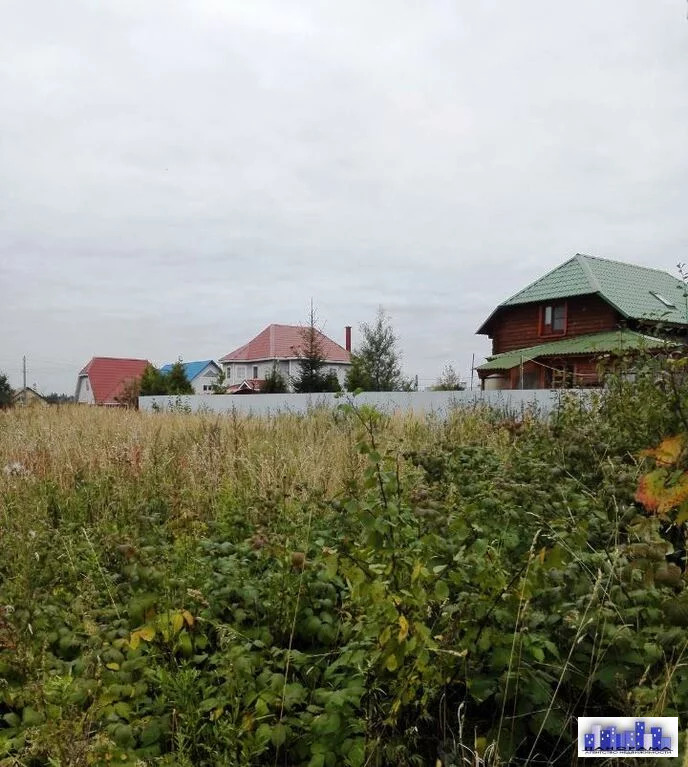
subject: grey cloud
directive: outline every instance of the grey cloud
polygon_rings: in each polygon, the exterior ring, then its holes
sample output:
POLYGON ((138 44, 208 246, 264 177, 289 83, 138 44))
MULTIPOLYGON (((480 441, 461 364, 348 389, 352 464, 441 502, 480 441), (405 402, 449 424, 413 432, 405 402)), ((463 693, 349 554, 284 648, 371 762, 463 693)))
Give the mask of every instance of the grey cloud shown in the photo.
POLYGON ((0 344, 0 369, 8 369, 15 384, 21 354, 29 355, 42 388, 71 390, 77 370, 93 354, 143 355, 156 361, 221 355, 250 338, 269 322, 299 322, 312 296, 331 335, 341 337, 343 325, 372 319, 379 303, 389 308, 404 348, 407 371, 430 381, 449 360, 466 374, 472 354, 485 355, 490 345, 474 331, 497 302, 579 250, 671 269, 686 254, 685 197, 688 186, 688 68, 685 9, 671 0, 583 0, 575 4, 530 0, 519 3, 324 2, 195 0, 50 3, 46 0, 28 0, 4 7, 0 49, 0 325, 13 328, 0 344))

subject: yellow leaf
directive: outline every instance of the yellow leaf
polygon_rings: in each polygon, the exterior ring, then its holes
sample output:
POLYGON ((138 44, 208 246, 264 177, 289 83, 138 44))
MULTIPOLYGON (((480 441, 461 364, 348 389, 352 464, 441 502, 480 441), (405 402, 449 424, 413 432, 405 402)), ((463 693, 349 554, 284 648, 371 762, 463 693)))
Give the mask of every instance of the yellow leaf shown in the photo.
POLYGON ((185 621, 189 627, 193 627, 195 620, 192 614, 187 610, 183 610, 182 615, 185 621))
POLYGON ((668 478, 666 469, 657 469, 641 477, 636 491, 635 500, 641 503, 648 511, 663 515, 668 511, 678 507, 688 500, 688 473, 683 473, 674 484, 670 485, 665 484, 668 478))
POLYGON ((379 644, 383 647, 388 643, 391 637, 390 626, 386 626, 381 633, 379 637, 379 644))
POLYGON ((541 564, 544 564, 546 553, 546 547, 543 546, 539 552, 539 553, 538 557, 541 564))
POLYGON ((422 571, 422 563, 419 561, 417 561, 414 566, 411 577, 411 582, 415 582, 420 575, 422 571))
POLYGON ((396 670, 398 666, 398 662, 396 656, 393 654, 388 657, 385 665, 388 670, 392 671, 396 670))
POLYGON ((147 625, 138 630, 138 633, 141 639, 145 641, 150 642, 155 636, 156 631, 153 626, 147 625))
POLYGON ((398 641, 399 643, 403 642, 406 638, 408 634, 409 630, 409 626, 408 621, 404 615, 399 615, 399 622, 400 630, 398 636, 398 641))
POLYGON ((685 445, 685 435, 680 434, 675 436, 664 439, 657 448, 645 450, 641 451, 640 456, 653 457, 660 466, 672 466, 676 464, 685 445))
POLYGON ((461 658, 467 656, 467 647, 460 651, 450 649, 436 648, 434 650, 435 652, 448 654, 453 656, 461 658))
POLYGON ((178 633, 182 628, 184 624, 184 618, 182 613, 178 612, 171 615, 171 623, 172 629, 174 634, 178 633))
POLYGON ((213 710, 210 715, 210 719, 213 721, 217 721, 222 715, 224 711, 223 707, 218 707, 213 710))
POLYGON ((131 649, 136 650, 140 643, 141 639, 139 631, 135 631, 131 634, 129 642, 131 649))
POLYGON ((96 623, 89 619, 84 619, 84 630, 89 636, 93 636, 98 633, 99 629, 96 623))
POLYGON ((119 664, 115 662, 111 662, 106 664, 106 668, 110 670, 116 671, 120 668, 119 664))

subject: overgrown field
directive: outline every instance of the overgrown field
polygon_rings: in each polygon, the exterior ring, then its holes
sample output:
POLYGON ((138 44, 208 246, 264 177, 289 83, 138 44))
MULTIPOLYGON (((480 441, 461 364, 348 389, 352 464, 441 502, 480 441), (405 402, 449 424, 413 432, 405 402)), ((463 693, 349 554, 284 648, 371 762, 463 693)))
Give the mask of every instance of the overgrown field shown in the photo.
POLYGON ((683 439, 664 444, 664 453, 640 453, 687 429, 681 418, 688 396, 674 370, 659 378, 655 369, 633 384, 617 381, 606 399, 588 410, 569 402, 549 423, 527 418, 521 423, 484 409, 459 410, 447 422, 406 417, 386 418, 364 407, 268 420, 220 418, 69 407, 0 414, 0 765, 277 765, 290 766, 573 764, 577 714, 679 715, 682 729, 688 722, 688 592, 684 570, 683 439))

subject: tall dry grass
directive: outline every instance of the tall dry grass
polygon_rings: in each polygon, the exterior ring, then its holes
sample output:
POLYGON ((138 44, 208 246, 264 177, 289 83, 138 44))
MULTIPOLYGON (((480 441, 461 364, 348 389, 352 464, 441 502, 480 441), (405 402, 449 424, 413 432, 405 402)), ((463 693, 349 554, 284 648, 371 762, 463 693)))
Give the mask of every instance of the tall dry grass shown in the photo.
MULTIPOLYGON (((0 465, 20 464, 32 475, 39 478, 50 478, 61 487, 70 487, 77 476, 83 478, 109 472, 131 475, 163 468, 195 482, 216 483, 221 480, 248 481, 253 487, 263 489, 287 484, 290 489, 303 482, 328 494, 340 491, 351 457, 352 441, 358 438, 360 423, 327 410, 316 411, 306 416, 288 414, 266 417, 175 414, 149 414, 129 410, 63 406, 50 408, 7 411, 0 416, 0 465)), ((503 449, 508 443, 508 432, 494 428, 489 412, 478 409, 456 410, 447 421, 410 414, 397 414, 388 418, 379 437, 385 447, 396 446, 400 451, 425 448, 440 439, 450 439, 456 443, 487 444, 503 449)), ((7 478, 7 472, 3 472, 0 481, 7 478)))
MULTIPOLYGON (((212 517, 217 500, 229 498, 248 509, 305 497, 331 499, 351 489, 361 476, 361 458, 355 445, 362 437, 363 427, 356 417, 329 410, 319 410, 306 415, 287 414, 267 417, 228 415, 152 414, 120 409, 102 409, 79 405, 0 412, 0 493, 17 492, 18 471, 23 485, 48 483, 55 493, 66 496, 81 485, 98 485, 111 500, 104 513, 118 513, 118 508, 129 505, 131 492, 163 496, 172 512, 202 518, 212 517)), ((487 410, 476 408, 457 410, 447 419, 401 414, 387 418, 378 436, 381 447, 400 453, 428 448, 440 441, 489 445, 507 451, 510 442, 508 431, 494 427, 495 415, 487 410)))

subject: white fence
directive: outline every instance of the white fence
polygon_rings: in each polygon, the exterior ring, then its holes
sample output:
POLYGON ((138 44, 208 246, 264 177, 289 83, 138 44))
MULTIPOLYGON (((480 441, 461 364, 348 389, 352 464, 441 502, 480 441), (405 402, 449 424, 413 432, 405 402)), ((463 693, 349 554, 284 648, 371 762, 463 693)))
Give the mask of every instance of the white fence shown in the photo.
MULTIPOLYGON (((520 414, 527 408, 545 416, 557 407, 563 394, 587 398, 593 389, 580 390, 521 390, 442 392, 425 391, 419 392, 368 392, 357 395, 353 400, 358 405, 364 404, 372 405, 385 412, 407 412, 444 414, 456 407, 467 407, 483 404, 511 414, 520 414)), ((333 408, 344 402, 351 401, 350 395, 314 394, 196 395, 139 397, 139 406, 142 411, 174 411, 204 413, 232 413, 261 416, 282 413, 305 413, 314 408, 324 407, 333 408)))

